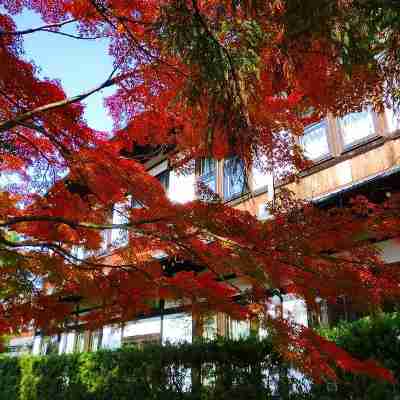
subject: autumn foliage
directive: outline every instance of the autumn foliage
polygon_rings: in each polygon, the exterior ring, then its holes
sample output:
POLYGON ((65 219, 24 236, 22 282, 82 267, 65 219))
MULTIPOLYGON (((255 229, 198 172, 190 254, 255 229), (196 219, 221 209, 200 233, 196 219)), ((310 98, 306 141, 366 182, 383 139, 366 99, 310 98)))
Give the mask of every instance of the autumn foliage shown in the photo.
POLYGON ((370 105, 377 109, 397 103, 399 29, 396 2, 388 2, 383 10, 379 2, 331 0, 316 8, 312 0, 226 1, 59 0, 55 1, 0 0, 0 166, 2 174, 12 175, 16 183, 0 192, 0 333, 16 333, 35 326, 49 333, 61 330, 76 318, 92 327, 129 320, 154 308, 157 299, 187 299, 196 314, 209 309, 223 311, 238 319, 258 317, 275 332, 277 346, 285 357, 315 377, 333 377, 332 363, 345 369, 391 380, 391 374, 372 362, 359 362, 311 330, 265 312, 270 301, 269 287, 304 298, 309 308, 319 311, 317 297, 331 301, 344 294, 361 308, 373 311, 386 300, 396 301, 400 293, 400 273, 382 262, 377 251, 366 239, 382 239, 399 235, 399 200, 395 195, 382 205, 371 204, 365 199, 355 199, 350 208, 322 211, 284 195, 276 201, 273 220, 263 224, 250 214, 228 207, 216 199, 209 203, 198 200, 182 205, 171 203, 159 182, 145 171, 140 149, 151 148, 155 155, 169 150, 171 164, 184 171, 190 169, 195 158, 239 156, 247 167, 256 162, 265 171, 290 171, 291 175, 308 165, 293 137, 302 133, 304 126, 329 112, 338 115, 370 105), (68 99, 58 81, 39 79, 36 66, 23 58, 23 36, 44 30, 61 38, 64 25, 75 24, 78 38, 108 37, 115 67, 97 88, 82 88, 82 94, 68 99), (105 102, 116 123, 113 132, 99 132, 88 127, 83 117, 82 100, 110 85, 117 89, 105 102), (120 229, 129 231, 129 246, 114 249, 107 257, 99 256, 105 230, 120 229), (149 255, 162 250, 170 259, 185 260, 202 268, 165 275, 160 261, 149 255), (18 33, 12 17, 26 8, 39 12, 45 25, 18 33), (142 206, 130 208, 128 221, 118 226, 110 224, 110 209, 129 195, 142 206), (237 303, 238 288, 226 278, 230 275, 242 278, 252 289, 240 294, 246 301, 237 303), (74 297, 92 305, 85 314, 74 315, 74 297), (85 257, 75 249, 84 249, 85 257), (45 286, 36 284, 42 278, 45 286))

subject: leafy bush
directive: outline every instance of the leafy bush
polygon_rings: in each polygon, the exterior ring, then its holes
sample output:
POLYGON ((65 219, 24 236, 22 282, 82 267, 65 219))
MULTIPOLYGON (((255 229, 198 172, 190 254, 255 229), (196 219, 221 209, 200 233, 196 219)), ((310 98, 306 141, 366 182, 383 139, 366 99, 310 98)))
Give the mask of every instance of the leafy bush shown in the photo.
MULTIPOLYGON (((352 323, 343 323, 334 328, 321 330, 322 335, 335 342, 354 356, 362 360, 374 359, 393 372, 397 381, 400 382, 400 313, 390 313, 364 318, 352 323)), ((386 400, 400 399, 400 384, 393 385, 385 382, 374 380, 365 376, 351 374, 338 371, 339 380, 336 384, 328 382, 324 385, 314 386, 313 391, 315 399, 351 399, 386 400)))
MULTIPOLYGON (((235 341, 223 340, 166 346, 150 345, 140 349, 136 347, 126 347, 116 350, 102 350, 95 353, 85 353, 56 356, 10 358, 0 357, 0 400, 110 400, 114 399, 123 400, 133 399, 138 400, 223 400, 227 399, 266 400, 271 399, 309 400, 364 399, 373 400, 400 399, 400 386, 373 380, 363 376, 356 376, 338 371, 340 382, 314 385, 288 366, 284 364, 268 339, 257 341, 254 337, 246 340, 235 341)), ((342 324, 335 328, 320 332, 360 359, 375 358, 392 371, 400 381, 400 313, 382 315, 372 318, 365 318, 354 323, 342 324)))
POLYGON ((18 398, 19 385, 21 377, 21 373, 18 359, 10 357, 2 356, 0 359, 0 400, 13 400, 18 398))
POLYGON ((287 398, 298 398, 300 387, 295 392, 293 384, 298 385, 298 379, 289 378, 288 366, 283 366, 279 356, 273 350, 269 340, 258 341, 254 339, 239 341, 217 341, 213 342, 162 346, 150 345, 143 348, 127 347, 112 351, 102 350, 95 353, 86 353, 56 356, 2 358, 0 362, 0 372, 2 378, 0 382, 0 399, 13 400, 42 400, 75 399, 79 400, 142 399, 167 400, 198 399, 211 400, 236 398, 250 400, 272 399, 275 394, 287 392, 287 398))

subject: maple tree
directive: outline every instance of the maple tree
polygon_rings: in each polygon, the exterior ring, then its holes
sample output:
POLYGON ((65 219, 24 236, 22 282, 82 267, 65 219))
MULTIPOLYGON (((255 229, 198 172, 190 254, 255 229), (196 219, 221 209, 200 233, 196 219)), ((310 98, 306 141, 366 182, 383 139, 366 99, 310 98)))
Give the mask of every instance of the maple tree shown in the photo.
POLYGON ((36 326, 51 334, 65 328, 65 321, 76 319, 92 328, 111 322, 126 321, 152 309, 155 299, 187 299, 196 314, 208 309, 223 311, 238 319, 259 316, 276 334, 276 343, 286 357, 315 378, 334 377, 332 365, 390 380, 391 374, 374 363, 357 361, 310 329, 264 312, 271 300, 267 288, 277 288, 305 299, 308 307, 318 311, 317 297, 333 300, 343 294, 365 309, 375 310, 385 301, 399 298, 399 272, 383 263, 376 249, 360 238, 396 237, 399 233, 399 202, 395 195, 380 206, 358 198, 349 209, 322 211, 302 202, 283 197, 274 210, 274 219, 264 224, 248 213, 231 208, 215 198, 209 203, 199 200, 182 205, 171 203, 160 183, 143 169, 141 149, 151 149, 153 155, 173 149, 169 156, 173 166, 187 171, 198 157, 222 158, 237 155, 248 168, 255 162, 265 171, 298 171, 308 165, 292 136, 301 135, 305 126, 329 112, 338 116, 370 104, 377 110, 398 105, 399 11, 396 1, 350 0, 323 1, 317 8, 312 0, 226 1, 60 0, 56 1, 0 0, 4 13, 0 14, 0 154, 2 173, 15 175, 15 184, 0 193, 0 333, 13 333, 36 326), (110 40, 110 53, 114 58, 114 69, 101 85, 69 99, 58 82, 39 78, 34 64, 23 59, 23 36, 39 31, 79 38, 105 37, 110 40), (82 100, 108 86, 115 86, 116 92, 106 100, 116 126, 111 135, 90 129, 83 118, 82 100), (102 245, 102 231, 121 229, 129 232, 129 245, 114 249, 107 257, 95 255, 102 245), (46 25, 18 32, 11 16, 27 8, 39 12, 46 25), (165 274, 160 261, 150 256, 156 249, 175 259, 191 261, 194 270, 165 274), (142 206, 130 208, 126 223, 110 224, 110 209, 129 195, 142 206), (244 280, 253 288, 242 294, 249 302, 236 302, 238 288, 225 277, 234 275, 244 280), (71 298, 82 298, 94 306, 84 314, 75 315, 71 298), (61 31, 68 23, 77 25, 75 35, 61 31), (75 248, 83 248, 89 256, 79 256, 75 248), (34 282, 42 277, 48 284, 43 287, 34 282))

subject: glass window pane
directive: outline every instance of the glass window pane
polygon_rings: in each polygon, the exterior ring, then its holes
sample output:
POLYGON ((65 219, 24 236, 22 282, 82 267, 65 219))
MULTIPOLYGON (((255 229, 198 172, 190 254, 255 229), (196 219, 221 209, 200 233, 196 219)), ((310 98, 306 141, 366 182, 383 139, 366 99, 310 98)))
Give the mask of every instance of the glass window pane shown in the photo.
POLYGON ((185 203, 194 200, 195 196, 195 176, 193 173, 187 174, 180 174, 175 171, 171 171, 170 178, 170 182, 168 194, 169 199, 174 202, 179 203, 185 203))
POLYGON ((68 335, 67 336, 66 343, 67 341, 65 348, 65 353, 72 353, 74 350, 75 337, 76 333, 74 332, 70 332, 66 334, 68 335))
POLYGON ((245 193, 246 189, 246 185, 244 165, 242 161, 235 157, 224 161, 224 199, 228 200, 245 193))
POLYGON ((91 334, 90 349, 92 351, 96 351, 100 349, 101 345, 102 334, 102 330, 100 329, 95 331, 94 330, 91 334))
POLYGON ((347 147, 373 135, 375 131, 372 111, 364 111, 362 112, 351 113, 343 117, 338 120, 340 129, 342 136, 344 146, 347 147))
MULTIPOLYGON (((125 202, 115 203, 113 211, 113 219, 112 224, 123 224, 129 222, 129 215, 131 200, 129 196, 125 202)), ((128 229, 112 229, 111 236, 112 245, 117 246, 122 246, 128 243, 128 229)))
POLYGON ((122 338, 123 344, 134 344, 155 343, 160 343, 161 337, 161 326, 162 322, 160 317, 151 317, 153 318, 138 319, 140 320, 132 321, 126 323, 122 332, 122 338))
POLYGON ((211 172, 215 171, 216 167, 216 163, 214 159, 210 158, 204 158, 200 160, 200 174, 202 175, 207 174, 211 172))
POLYGON ((101 347, 104 348, 109 349, 113 349, 117 348, 121 346, 121 327, 117 325, 112 325, 114 326, 107 325, 109 326, 104 326, 102 336, 102 342, 101 347))
POLYGON ((76 338, 75 348, 75 352, 83 352, 84 350, 84 345, 85 333, 83 332, 78 332, 76 338))
POLYGON ((303 149, 305 155, 308 159, 312 160, 316 160, 321 159, 329 155, 330 153, 327 134, 327 126, 326 121, 322 121, 311 125, 305 128, 303 136, 302 135, 300 139, 300 143, 303 149))
POLYGON ((217 330, 217 319, 216 315, 207 315, 203 317, 203 338, 210 340, 212 340, 216 339, 218 335, 217 330))
POLYGON ((153 334, 159 334, 161 329, 161 317, 154 317, 152 318, 148 318, 132 321, 125 324, 123 331, 123 337, 135 336, 139 336, 153 334))
MULTIPOLYGON (((217 189, 216 182, 216 160, 209 158, 204 158, 200 160, 199 181, 204 185, 211 191, 215 193, 217 189)), ((207 196, 200 194, 200 197, 203 197, 203 200, 207 200, 207 196)))
POLYGON ((292 295, 284 295, 283 304, 283 316, 289 320, 293 321, 293 322, 301 325, 308 326, 308 318, 307 307, 305 301, 292 295))
POLYGON ((395 113, 393 109, 386 109, 386 115, 389 131, 390 132, 394 132, 399 129, 400 129, 400 117, 399 113, 395 113))
POLYGON ((216 192, 216 177, 215 173, 211 173, 209 174, 200 176, 199 178, 202 183, 203 184, 213 192, 216 192))
POLYGON ((156 177, 160 182, 161 184, 167 192, 169 185, 169 170, 167 170, 156 176, 156 177))
POLYGON ((230 322, 230 338, 234 340, 244 339, 250 335, 250 322, 246 320, 242 321, 232 320, 230 322))
POLYGON ((178 314, 172 314, 164 316, 163 327, 163 332, 162 343, 175 343, 192 342, 192 318, 190 314, 182 313, 178 314))

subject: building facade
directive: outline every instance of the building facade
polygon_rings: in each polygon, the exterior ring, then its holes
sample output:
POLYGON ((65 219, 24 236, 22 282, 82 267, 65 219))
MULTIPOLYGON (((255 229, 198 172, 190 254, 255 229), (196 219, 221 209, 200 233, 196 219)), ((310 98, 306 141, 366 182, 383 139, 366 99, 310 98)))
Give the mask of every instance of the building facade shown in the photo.
MULTIPOLYGON (((208 159, 200 160, 193 175, 180 175, 170 169, 165 156, 158 156, 148 160, 145 165, 150 174, 158 178, 172 201, 182 203, 192 200, 196 197, 196 180, 200 180, 223 199, 227 204, 255 215, 261 220, 267 220, 269 216, 266 204, 283 188, 291 190, 297 198, 308 200, 322 208, 345 205, 351 197, 361 193, 378 203, 400 189, 400 123, 390 109, 379 115, 370 109, 337 118, 328 115, 324 120, 307 127, 299 142, 308 158, 314 162, 312 167, 302 172, 298 181, 289 183, 281 181, 254 168, 246 173, 240 161, 233 159, 219 161, 208 159)), ((124 344, 154 342, 159 343, 189 341, 195 336, 210 338, 220 335, 236 338, 247 336, 252 332, 262 336, 267 332, 247 321, 235 321, 220 313, 207 316, 201 324, 180 308, 178 304, 163 303, 159 310, 152 315, 122 325, 108 326, 93 332, 78 329, 53 337, 44 337, 40 334, 15 338, 10 341, 10 354, 29 352, 34 354, 67 353, 78 351, 92 351, 102 348, 116 348, 124 344)), ((272 302, 275 308, 270 312, 280 312, 301 324, 334 323, 341 318, 352 318, 352 311, 345 299, 340 299, 336 310, 327 310, 318 320, 308 312, 302 300, 287 296, 272 302)), ((390 239, 377 244, 382 250, 382 255, 387 263, 400 262, 400 244, 390 239)), ((112 229, 105 237, 105 251, 115 246, 123 246, 128 242, 127 233, 112 229)), ((114 205, 113 223, 125 222, 124 203, 114 205)))

